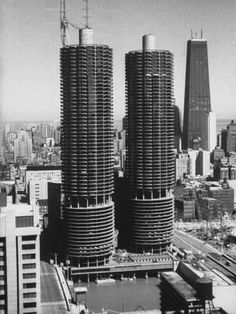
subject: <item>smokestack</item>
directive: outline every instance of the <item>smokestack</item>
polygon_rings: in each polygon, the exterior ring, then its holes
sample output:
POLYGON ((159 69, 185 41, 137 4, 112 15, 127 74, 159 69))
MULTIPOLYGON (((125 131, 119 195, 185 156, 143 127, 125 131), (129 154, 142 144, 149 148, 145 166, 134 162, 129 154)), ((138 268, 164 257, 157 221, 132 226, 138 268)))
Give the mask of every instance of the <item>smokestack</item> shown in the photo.
POLYGON ((142 37, 143 39, 143 51, 151 50, 155 50, 155 36, 150 34, 147 34, 142 37))

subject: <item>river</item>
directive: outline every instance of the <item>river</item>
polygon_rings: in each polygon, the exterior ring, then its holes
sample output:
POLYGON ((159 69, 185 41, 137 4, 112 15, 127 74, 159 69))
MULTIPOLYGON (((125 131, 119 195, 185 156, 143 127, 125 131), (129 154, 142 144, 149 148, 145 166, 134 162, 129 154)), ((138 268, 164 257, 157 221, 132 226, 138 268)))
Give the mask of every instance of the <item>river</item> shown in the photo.
POLYGON ((121 281, 117 279, 115 283, 105 284, 96 284, 95 282, 91 282, 88 284, 81 284, 89 289, 88 290, 85 301, 90 311, 97 312, 101 312, 102 308, 106 310, 108 309, 120 312, 129 311, 133 311, 137 309, 144 310, 160 309, 160 292, 159 285, 160 279, 156 278, 150 278, 146 279, 138 278, 134 281, 121 281))

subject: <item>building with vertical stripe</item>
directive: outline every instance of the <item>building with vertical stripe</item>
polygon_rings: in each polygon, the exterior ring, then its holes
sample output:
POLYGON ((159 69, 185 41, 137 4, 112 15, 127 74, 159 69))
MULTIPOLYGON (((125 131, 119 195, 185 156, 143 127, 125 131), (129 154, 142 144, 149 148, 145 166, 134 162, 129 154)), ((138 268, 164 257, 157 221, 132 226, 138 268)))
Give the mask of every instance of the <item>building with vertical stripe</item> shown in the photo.
POLYGON ((214 150, 216 143, 216 132, 215 117, 211 109, 210 89, 209 76, 207 39, 197 39, 193 38, 187 41, 187 54, 186 67, 185 88, 184 112, 183 133, 183 148, 185 149, 189 148, 196 149, 201 148, 204 150, 214 150))

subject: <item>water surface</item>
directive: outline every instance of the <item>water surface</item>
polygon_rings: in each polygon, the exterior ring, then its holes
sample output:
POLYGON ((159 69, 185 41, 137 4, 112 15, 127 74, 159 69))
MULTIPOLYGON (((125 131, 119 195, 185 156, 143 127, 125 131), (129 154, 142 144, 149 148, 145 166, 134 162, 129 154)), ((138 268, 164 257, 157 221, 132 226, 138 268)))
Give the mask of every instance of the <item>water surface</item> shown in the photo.
POLYGON ((114 283, 104 284, 96 284, 95 282, 91 282, 88 284, 82 284, 88 287, 88 292, 86 298, 86 303, 90 311, 101 312, 102 308, 106 310, 108 309, 120 312, 127 311, 133 311, 139 308, 141 310, 145 310, 160 309, 160 293, 159 284, 160 280, 157 278, 152 278, 144 279, 138 278, 134 281, 122 281, 118 280, 114 283))

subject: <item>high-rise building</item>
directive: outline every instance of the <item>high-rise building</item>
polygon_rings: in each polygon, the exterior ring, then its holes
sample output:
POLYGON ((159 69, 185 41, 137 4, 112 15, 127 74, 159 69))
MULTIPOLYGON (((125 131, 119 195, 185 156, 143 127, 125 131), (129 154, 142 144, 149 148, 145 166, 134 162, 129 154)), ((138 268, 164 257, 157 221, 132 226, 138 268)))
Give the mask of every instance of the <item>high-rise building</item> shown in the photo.
POLYGON ((182 143, 181 140, 182 134, 181 127, 180 112, 179 107, 175 105, 174 108, 174 119, 175 123, 174 124, 175 130, 175 134, 174 147, 177 151, 178 152, 180 151, 182 143))
POLYGON ((0 208, 0 313, 17 313, 21 314, 26 313, 40 313, 40 269, 39 242, 40 230, 39 225, 38 208, 23 204, 12 204, 0 208))
POLYGON ((80 43, 76 45, 65 45, 61 50, 61 86, 62 108, 61 115, 62 135, 61 139, 62 151, 61 155, 62 163, 62 192, 64 196, 64 209, 66 248, 67 257, 73 265, 94 265, 103 264, 108 260, 114 245, 114 207, 112 199, 113 187, 113 120, 112 97, 112 49, 106 45, 93 45, 93 30, 87 27, 80 30, 80 43))
POLYGON ((227 125, 227 153, 232 152, 236 152, 236 124, 233 119, 230 124, 227 125))
POLYGON ((210 111, 208 117, 208 137, 209 141, 208 148, 209 151, 213 151, 214 149, 217 145, 217 141, 216 126, 216 117, 214 112, 212 111, 210 111))
POLYGON ((187 41, 187 56, 186 67, 185 90, 184 112, 183 135, 183 148, 185 149, 189 148, 196 149, 201 148, 204 150, 211 150, 215 144, 216 128, 214 120, 214 116, 211 111, 210 89, 209 78, 208 60, 207 41, 204 39, 193 39, 193 38, 187 41))
POLYGON ((173 218, 174 212, 173 208, 174 202, 172 191, 175 179, 174 133, 174 109, 173 86, 173 54, 167 50, 155 50, 155 36, 146 34, 143 38, 143 51, 132 51, 126 54, 126 69, 127 115, 128 122, 127 135, 127 175, 129 183, 132 213, 132 238, 133 250, 137 252, 160 252, 165 250, 167 246, 171 243, 173 234, 173 218))
POLYGON ((32 158, 32 141, 31 134, 28 132, 24 130, 19 130, 17 133, 17 137, 14 141, 14 162, 15 160, 16 162, 17 158, 25 158, 29 161, 27 162, 31 162, 32 158))

